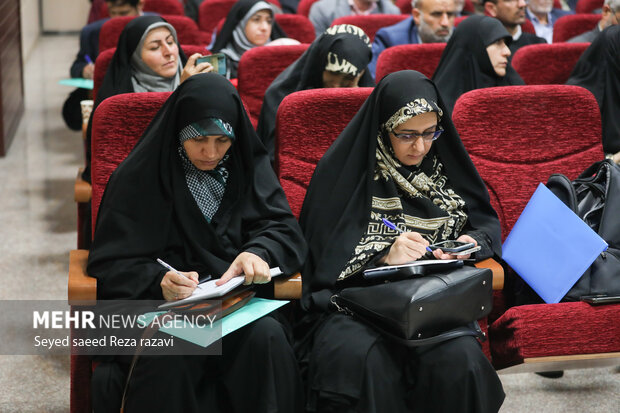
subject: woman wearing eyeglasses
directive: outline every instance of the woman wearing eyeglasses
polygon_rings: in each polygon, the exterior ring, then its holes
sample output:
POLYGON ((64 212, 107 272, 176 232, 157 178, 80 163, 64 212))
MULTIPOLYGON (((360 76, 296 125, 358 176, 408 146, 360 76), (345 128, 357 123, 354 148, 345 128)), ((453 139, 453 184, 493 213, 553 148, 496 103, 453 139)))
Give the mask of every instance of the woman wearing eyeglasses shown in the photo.
MULTIPOLYGON (((308 367, 308 411, 417 412, 443 411, 458 412, 496 412, 503 402, 504 394, 497 374, 473 337, 462 337, 430 347, 408 348, 386 340, 376 331, 351 317, 335 311, 330 299, 336 290, 351 286, 364 286, 362 271, 368 267, 386 264, 401 264, 423 258, 432 258, 425 248, 431 243, 455 239, 473 242, 483 248, 475 255, 479 259, 501 255, 499 220, 489 201, 487 190, 464 148, 435 86, 427 77, 415 71, 400 71, 384 77, 358 112, 319 162, 309 186, 299 220, 310 248, 310 254, 302 273, 304 277, 302 304, 308 313, 304 321, 315 327, 300 355, 308 367), (388 219, 404 232, 398 233, 382 224, 382 219, 388 219)), ((446 259, 456 257, 436 250, 433 258, 446 259)))

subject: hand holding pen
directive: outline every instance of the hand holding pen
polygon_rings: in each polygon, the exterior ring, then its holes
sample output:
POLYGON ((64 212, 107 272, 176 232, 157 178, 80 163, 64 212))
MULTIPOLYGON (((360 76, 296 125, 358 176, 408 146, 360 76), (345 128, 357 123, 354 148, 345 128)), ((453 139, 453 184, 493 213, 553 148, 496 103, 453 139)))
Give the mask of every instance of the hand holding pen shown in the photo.
POLYGON ((198 273, 194 271, 190 272, 182 272, 177 270, 169 264, 158 258, 157 262, 167 269, 169 270, 164 276, 160 284, 162 290, 163 298, 169 301, 186 298, 190 296, 196 288, 198 284, 198 273))
POLYGON ((385 226, 400 233, 400 234, 390 248, 388 253, 383 259, 383 263, 390 265, 398 265, 417 260, 424 256, 427 251, 431 251, 429 247, 429 242, 423 238, 421 234, 417 232, 407 232, 400 229, 393 223, 384 218, 382 220, 385 226))

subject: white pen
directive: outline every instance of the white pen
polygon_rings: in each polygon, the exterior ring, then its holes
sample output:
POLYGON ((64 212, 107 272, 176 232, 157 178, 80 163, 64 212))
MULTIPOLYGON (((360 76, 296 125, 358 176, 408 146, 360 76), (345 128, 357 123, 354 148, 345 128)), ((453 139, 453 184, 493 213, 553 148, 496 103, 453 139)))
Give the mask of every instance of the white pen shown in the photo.
MULTIPOLYGON (((158 258, 157 257, 157 262, 169 270, 174 272, 179 275, 184 276, 186 275, 180 273, 180 272, 170 265, 164 261, 158 258)), ((201 284, 211 279, 211 277, 210 275, 199 281, 198 284, 201 284)))

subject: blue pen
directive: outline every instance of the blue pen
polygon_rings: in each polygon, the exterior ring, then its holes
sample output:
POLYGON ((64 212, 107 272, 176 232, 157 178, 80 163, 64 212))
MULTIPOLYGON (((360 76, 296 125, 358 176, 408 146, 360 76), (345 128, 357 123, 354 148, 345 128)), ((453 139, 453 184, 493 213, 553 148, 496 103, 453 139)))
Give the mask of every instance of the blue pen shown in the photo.
POLYGON ((85 60, 86 60, 88 64, 93 64, 93 62, 91 58, 88 54, 85 54, 85 60))
MULTIPOLYGON (((387 227, 400 233, 401 233, 405 232, 399 228, 393 223, 387 219, 385 218, 382 219, 383 224, 387 226, 387 227)), ((426 249, 427 251, 432 253, 432 249, 430 249, 427 245, 426 249)))

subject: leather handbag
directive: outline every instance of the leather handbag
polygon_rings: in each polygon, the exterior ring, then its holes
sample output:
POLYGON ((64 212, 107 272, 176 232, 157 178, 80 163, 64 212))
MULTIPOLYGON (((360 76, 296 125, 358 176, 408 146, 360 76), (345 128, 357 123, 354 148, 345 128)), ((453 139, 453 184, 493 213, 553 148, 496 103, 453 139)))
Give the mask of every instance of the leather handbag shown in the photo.
POLYGON ((563 301, 578 301, 582 296, 595 295, 620 295, 620 167, 610 160, 595 162, 576 179, 572 181, 562 174, 552 174, 547 183, 547 187, 608 243, 608 249, 600 254, 589 268, 563 298, 563 301))
POLYGON ((331 301, 338 310, 349 314, 376 329, 390 339, 410 347, 433 344, 464 335, 476 336, 482 339, 483 335, 475 321, 490 314, 492 303, 492 271, 489 269, 464 266, 457 269, 439 272, 420 277, 368 286, 346 288, 331 297, 331 301))

